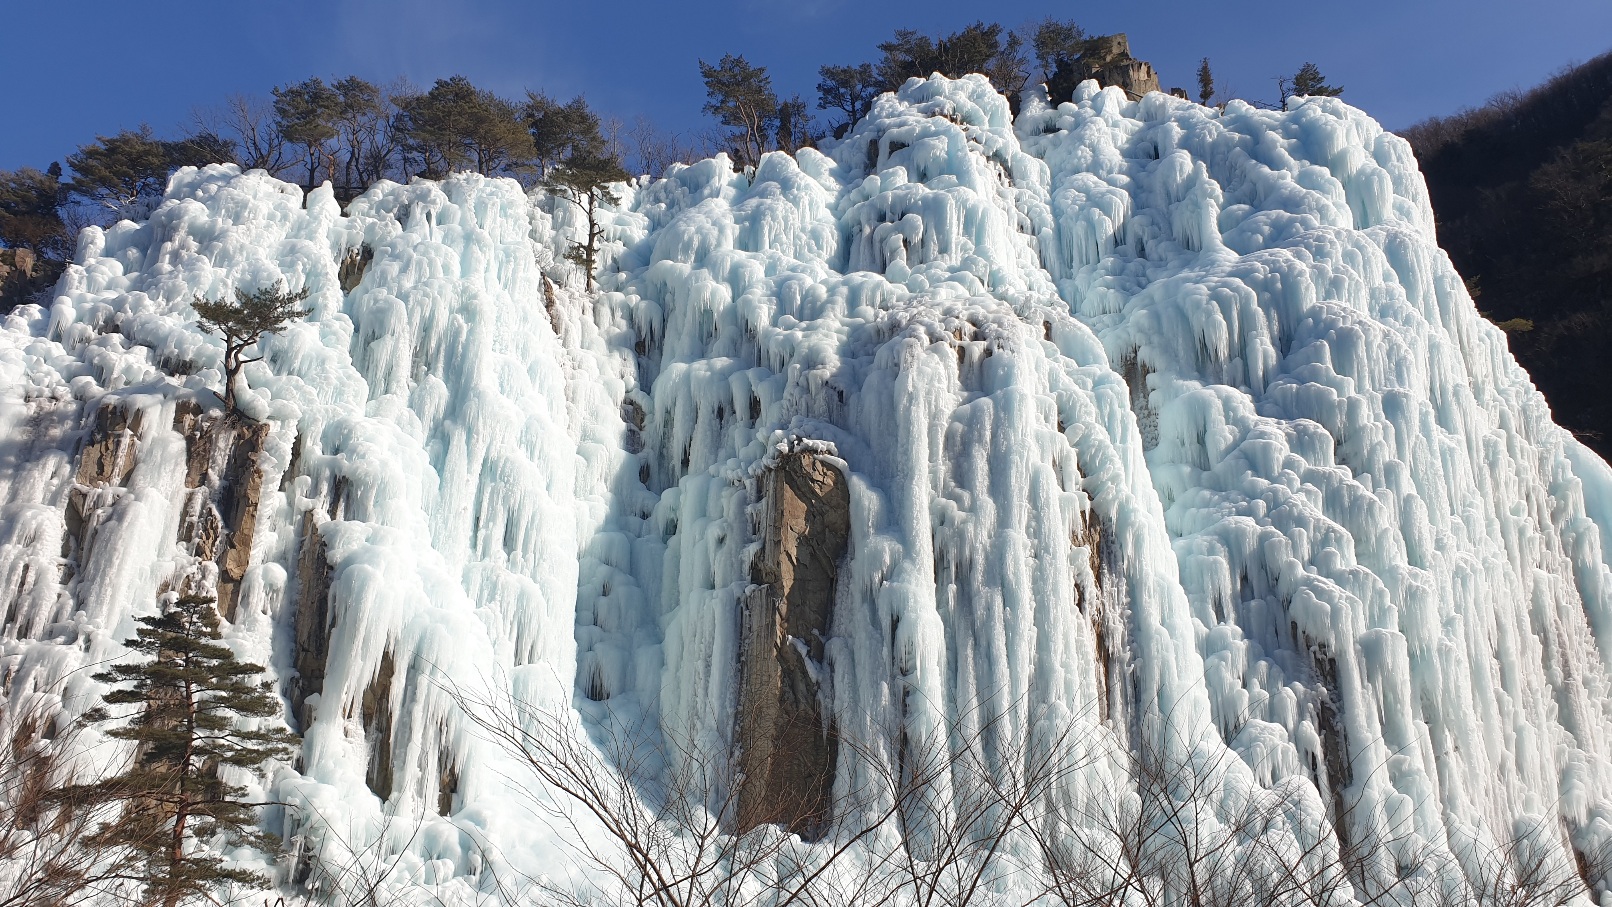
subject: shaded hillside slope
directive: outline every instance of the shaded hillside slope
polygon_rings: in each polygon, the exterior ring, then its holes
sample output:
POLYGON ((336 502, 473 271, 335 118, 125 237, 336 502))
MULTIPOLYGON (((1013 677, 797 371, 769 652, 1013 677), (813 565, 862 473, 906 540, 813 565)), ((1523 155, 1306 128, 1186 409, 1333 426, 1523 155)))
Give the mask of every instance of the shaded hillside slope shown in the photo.
POLYGON ((1604 351, 1612 340, 1612 52, 1562 72, 1531 91, 1501 94, 1483 107, 1420 123, 1403 133, 1416 150, 1437 217, 1439 240, 1477 297, 1479 309, 1507 329, 1513 351, 1550 402, 1555 417, 1604 458, 1612 457, 1612 401, 1602 385, 1608 372, 1604 351))

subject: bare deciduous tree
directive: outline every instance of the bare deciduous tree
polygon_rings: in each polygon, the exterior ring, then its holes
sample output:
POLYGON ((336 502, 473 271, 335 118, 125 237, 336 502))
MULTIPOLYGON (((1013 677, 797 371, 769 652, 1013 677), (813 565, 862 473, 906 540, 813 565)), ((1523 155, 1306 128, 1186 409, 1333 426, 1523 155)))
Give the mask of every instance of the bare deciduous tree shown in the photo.
POLYGON ((105 800, 76 795, 75 788, 84 778, 81 765, 114 762, 108 755, 88 751, 94 745, 77 722, 62 725, 52 697, 16 693, 0 706, 0 907, 73 907, 106 899, 131 898, 138 892, 138 854, 133 846, 91 852, 84 842, 116 813, 105 800))
POLYGON ((281 174, 293 163, 284 137, 280 134, 273 107, 266 99, 242 94, 232 94, 218 108, 200 108, 192 113, 192 127, 197 133, 220 135, 233 140, 238 164, 244 169, 261 169, 275 175, 281 174))
POLYGON ((661 132, 650 119, 641 115, 636 117, 626 131, 628 144, 632 150, 631 159, 635 172, 658 179, 672 163, 690 163, 699 156, 696 149, 683 143, 678 134, 661 132))
POLYGON ((1215 734, 1202 741, 1180 737, 1161 718, 1126 746, 1098 726, 1073 722, 1033 732, 967 714, 917 738, 908 727, 884 740, 858 741, 839 735, 835 741, 858 767, 837 786, 834 824, 821 841, 807 842, 774 824, 737 834, 738 761, 649 727, 612 725, 587 731, 573 712, 467 699, 459 702, 492 743, 519 758, 556 796, 531 801, 584 863, 604 872, 610 883, 583 891, 537 886, 548 900, 570 907, 605 903, 674 907, 975 907, 1017 890, 1023 902, 1071 907, 1327 907, 1444 904, 1483 907, 1563 907, 1589 891, 1585 879, 1612 866, 1603 855, 1581 855, 1578 867, 1544 836, 1525 829, 1498 846, 1465 845, 1463 864, 1409 834, 1390 839, 1338 832, 1353 826, 1352 805, 1327 805, 1306 777, 1260 786, 1215 734))
POLYGON ((819 887, 897 812, 892 802, 827 841, 812 845, 766 821, 747 833, 733 834, 739 807, 737 761, 641 724, 613 727, 591 741, 573 713, 538 707, 513 699, 490 701, 460 697, 460 705, 489 741, 522 762, 558 797, 532 797, 532 808, 561 832, 580 860, 610 881, 579 891, 537 883, 546 898, 567 905, 626 903, 656 907, 781 907, 818 903, 819 887))

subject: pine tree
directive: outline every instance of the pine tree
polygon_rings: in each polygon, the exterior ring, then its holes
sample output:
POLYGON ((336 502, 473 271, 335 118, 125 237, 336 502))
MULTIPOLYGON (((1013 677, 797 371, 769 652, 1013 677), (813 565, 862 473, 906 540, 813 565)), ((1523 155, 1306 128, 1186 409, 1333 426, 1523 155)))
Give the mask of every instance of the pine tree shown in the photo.
POLYGON ((1199 90, 1200 104, 1208 105, 1215 95, 1215 83, 1210 64, 1209 58, 1203 57, 1197 72, 1197 78, 1199 90))
POLYGON ((306 316, 310 312, 297 306, 308 296, 306 287, 296 293, 286 293, 278 284, 272 288, 265 288, 249 294, 237 288, 235 302, 209 300, 199 297, 192 302, 201 329, 221 336, 225 341, 225 390, 221 398, 229 412, 236 412, 234 391, 236 380, 245 364, 260 360, 262 356, 245 358, 245 350, 259 341, 263 335, 276 333, 285 328, 292 320, 306 316))
POLYGON ((584 97, 578 96, 563 104, 542 93, 528 91, 526 104, 522 106, 522 115, 531 137, 539 179, 543 178, 575 149, 584 146, 602 146, 604 142, 599 118, 588 106, 584 97))
POLYGON ((1327 77, 1320 75, 1320 68, 1313 63, 1307 63, 1299 67, 1299 71, 1294 73, 1290 83, 1291 87, 1283 92, 1282 100, 1288 100, 1288 95, 1308 95, 1313 98, 1334 98, 1343 93, 1343 85, 1327 85, 1327 77))
POLYGON ((166 187, 166 180, 173 167, 173 148, 171 144, 155 138, 148 126, 135 131, 126 130, 113 136, 98 136, 96 141, 82 146, 66 159, 75 176, 69 185, 72 191, 89 202, 101 205, 115 212, 123 209, 142 199, 160 195, 166 187))
POLYGON ((1056 104, 1070 99, 1076 86, 1087 74, 1082 64, 1089 36, 1074 20, 1061 20, 1048 17, 1035 24, 1030 44, 1041 71, 1041 78, 1047 88, 1049 100, 1056 104))
POLYGON ((474 86, 466 77, 458 75, 438 80, 428 92, 400 99, 397 123, 400 138, 421 164, 420 174, 438 179, 456 171, 471 169, 486 176, 516 172, 529 165, 534 155, 533 141, 519 106, 487 90, 474 86))
POLYGON ((778 108, 778 120, 775 146, 781 150, 792 153, 813 144, 814 138, 811 133, 811 124, 806 103, 798 94, 788 100, 780 102, 778 108))
POLYGON ((288 142, 305 147, 308 167, 307 188, 315 186, 320 162, 325 161, 327 173, 333 177, 334 157, 327 144, 337 137, 336 117, 340 103, 340 95, 317 76, 294 85, 273 89, 273 106, 280 135, 288 142))
POLYGON ((198 166, 236 160, 235 143, 215 133, 202 131, 176 141, 157 139, 147 125, 136 130, 126 130, 112 136, 100 136, 66 158, 75 176, 64 188, 85 201, 120 214, 132 204, 162 196, 171 173, 183 166, 198 166))
POLYGON ((71 254, 71 236, 64 222, 61 211, 65 190, 60 181, 61 167, 53 163, 45 173, 28 167, 14 171, 0 171, 0 242, 10 248, 25 247, 46 258, 62 260, 71 254))
POLYGON ((332 123, 336 133, 336 144, 342 156, 341 186, 350 194, 355 195, 382 177, 389 165, 394 154, 388 99, 380 86, 355 76, 350 76, 334 83, 332 87, 338 99, 333 110, 332 123))
POLYGON ((264 668, 238 660, 228 647, 219 643, 219 620, 213 598, 191 595, 179 598, 160 616, 140 618, 141 627, 126 646, 150 660, 116 665, 94 677, 100 682, 117 685, 104 697, 107 706, 135 706, 131 712, 115 716, 103 705, 83 716, 90 724, 129 719, 108 729, 108 736, 137 743, 140 752, 134 765, 119 775, 70 791, 124 804, 119 820, 103 825, 85 843, 94 850, 134 849, 143 865, 146 904, 173 907, 188 899, 202 897, 222 882, 264 886, 269 881, 257 873, 226 867, 222 858, 198 851, 195 843, 220 836, 237 845, 274 847, 272 839, 254 831, 256 804, 245 801, 246 790, 219 777, 221 767, 254 770, 270 760, 289 758, 296 736, 274 727, 249 730, 238 726, 241 718, 272 719, 282 714, 282 703, 269 682, 257 680, 264 668))
POLYGON ((1022 39, 1005 31, 1000 24, 978 21, 957 32, 936 39, 910 29, 898 29, 892 40, 877 45, 883 56, 876 68, 884 90, 895 91, 909 78, 926 78, 937 72, 949 78, 959 78, 970 73, 986 74, 998 89, 1014 97, 1026 78, 1022 39))
POLYGON ((699 64, 709 100, 704 106, 703 111, 714 116, 723 124, 735 130, 736 152, 740 166, 755 166, 763 153, 772 150, 772 140, 778 123, 779 103, 765 67, 753 66, 743 56, 724 55, 716 66, 701 60, 699 64))
POLYGON ((873 102, 879 93, 879 81, 872 65, 866 62, 856 66, 824 66, 819 69, 820 80, 817 86, 818 95, 817 110, 836 110, 844 113, 846 120, 835 128, 835 138, 840 137, 869 112, 873 102))
POLYGON ((606 149, 601 141, 578 145, 545 178, 544 185, 582 208, 587 216, 587 237, 585 242, 574 244, 566 257, 584 270, 588 291, 594 289, 594 276, 598 246, 605 230, 598 220, 598 206, 603 203, 616 203, 617 197, 610 185, 630 178, 620 160, 606 149))

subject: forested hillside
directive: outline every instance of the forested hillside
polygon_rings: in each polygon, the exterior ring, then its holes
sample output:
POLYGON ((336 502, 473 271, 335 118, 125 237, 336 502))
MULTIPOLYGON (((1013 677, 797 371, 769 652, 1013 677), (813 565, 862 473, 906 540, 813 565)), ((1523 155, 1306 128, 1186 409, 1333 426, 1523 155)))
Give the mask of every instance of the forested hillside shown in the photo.
POLYGON ((1431 194, 1440 241, 1473 292, 1480 309, 1509 333, 1512 350, 1548 399, 1557 420, 1605 458, 1612 458, 1612 398, 1605 389, 1607 345, 1612 344, 1612 56, 1612 52, 1564 71, 1531 91, 1503 93, 1482 107, 1418 124, 1402 133, 1413 144, 1431 194))

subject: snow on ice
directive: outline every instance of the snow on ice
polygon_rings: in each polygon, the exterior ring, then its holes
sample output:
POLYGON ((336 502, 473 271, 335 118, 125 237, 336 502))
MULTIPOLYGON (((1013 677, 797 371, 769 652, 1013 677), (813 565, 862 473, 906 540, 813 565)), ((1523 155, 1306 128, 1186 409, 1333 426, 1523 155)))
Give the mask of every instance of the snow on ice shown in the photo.
POLYGON ((112 657, 173 576, 212 569, 177 537, 187 496, 181 400, 217 412, 223 346, 196 328, 191 300, 280 283, 309 291, 310 316, 264 342, 240 405, 269 426, 250 561, 227 637, 240 654, 270 665, 306 738, 300 759, 261 778, 269 825, 305 854, 403 853, 395 883, 471 893, 495 860, 522 873, 582 873, 565 838, 525 797, 552 797, 456 708, 455 695, 518 696, 557 715, 574 711, 588 740, 630 723, 687 741, 668 762, 734 748, 741 616, 757 546, 758 477, 785 452, 808 449, 844 473, 850 488, 850 541, 816 678, 839 735, 870 743, 841 753, 835 788, 845 793, 898 759, 891 741, 963 737, 989 764, 1045 728, 1068 728, 1096 756, 1067 796, 1104 797, 1125 786, 1123 750, 1184 746, 1228 791, 1281 790, 1297 811, 1345 802, 1352 835, 1457 857, 1517 834, 1567 860, 1612 845, 1612 559, 1612 471, 1562 430, 1436 245, 1432 212, 1408 145, 1336 98, 1299 99, 1280 112, 1081 86, 1070 104, 1027 95, 1018 118, 982 78, 913 80, 824 150, 769 154, 747 175, 720 156, 630 184, 611 208, 596 297, 560 253, 584 228, 575 206, 478 175, 373 188, 342 211, 333 197, 225 166, 181 170, 147 221, 87 230, 49 308, 18 308, 0 328, 0 579, 8 610, 4 651, 12 701, 64 687, 60 707, 77 715, 100 689, 80 668, 112 657), (133 465, 116 484, 85 489, 76 453, 108 407, 128 420, 133 465), (309 629, 312 595, 328 611, 309 629))

